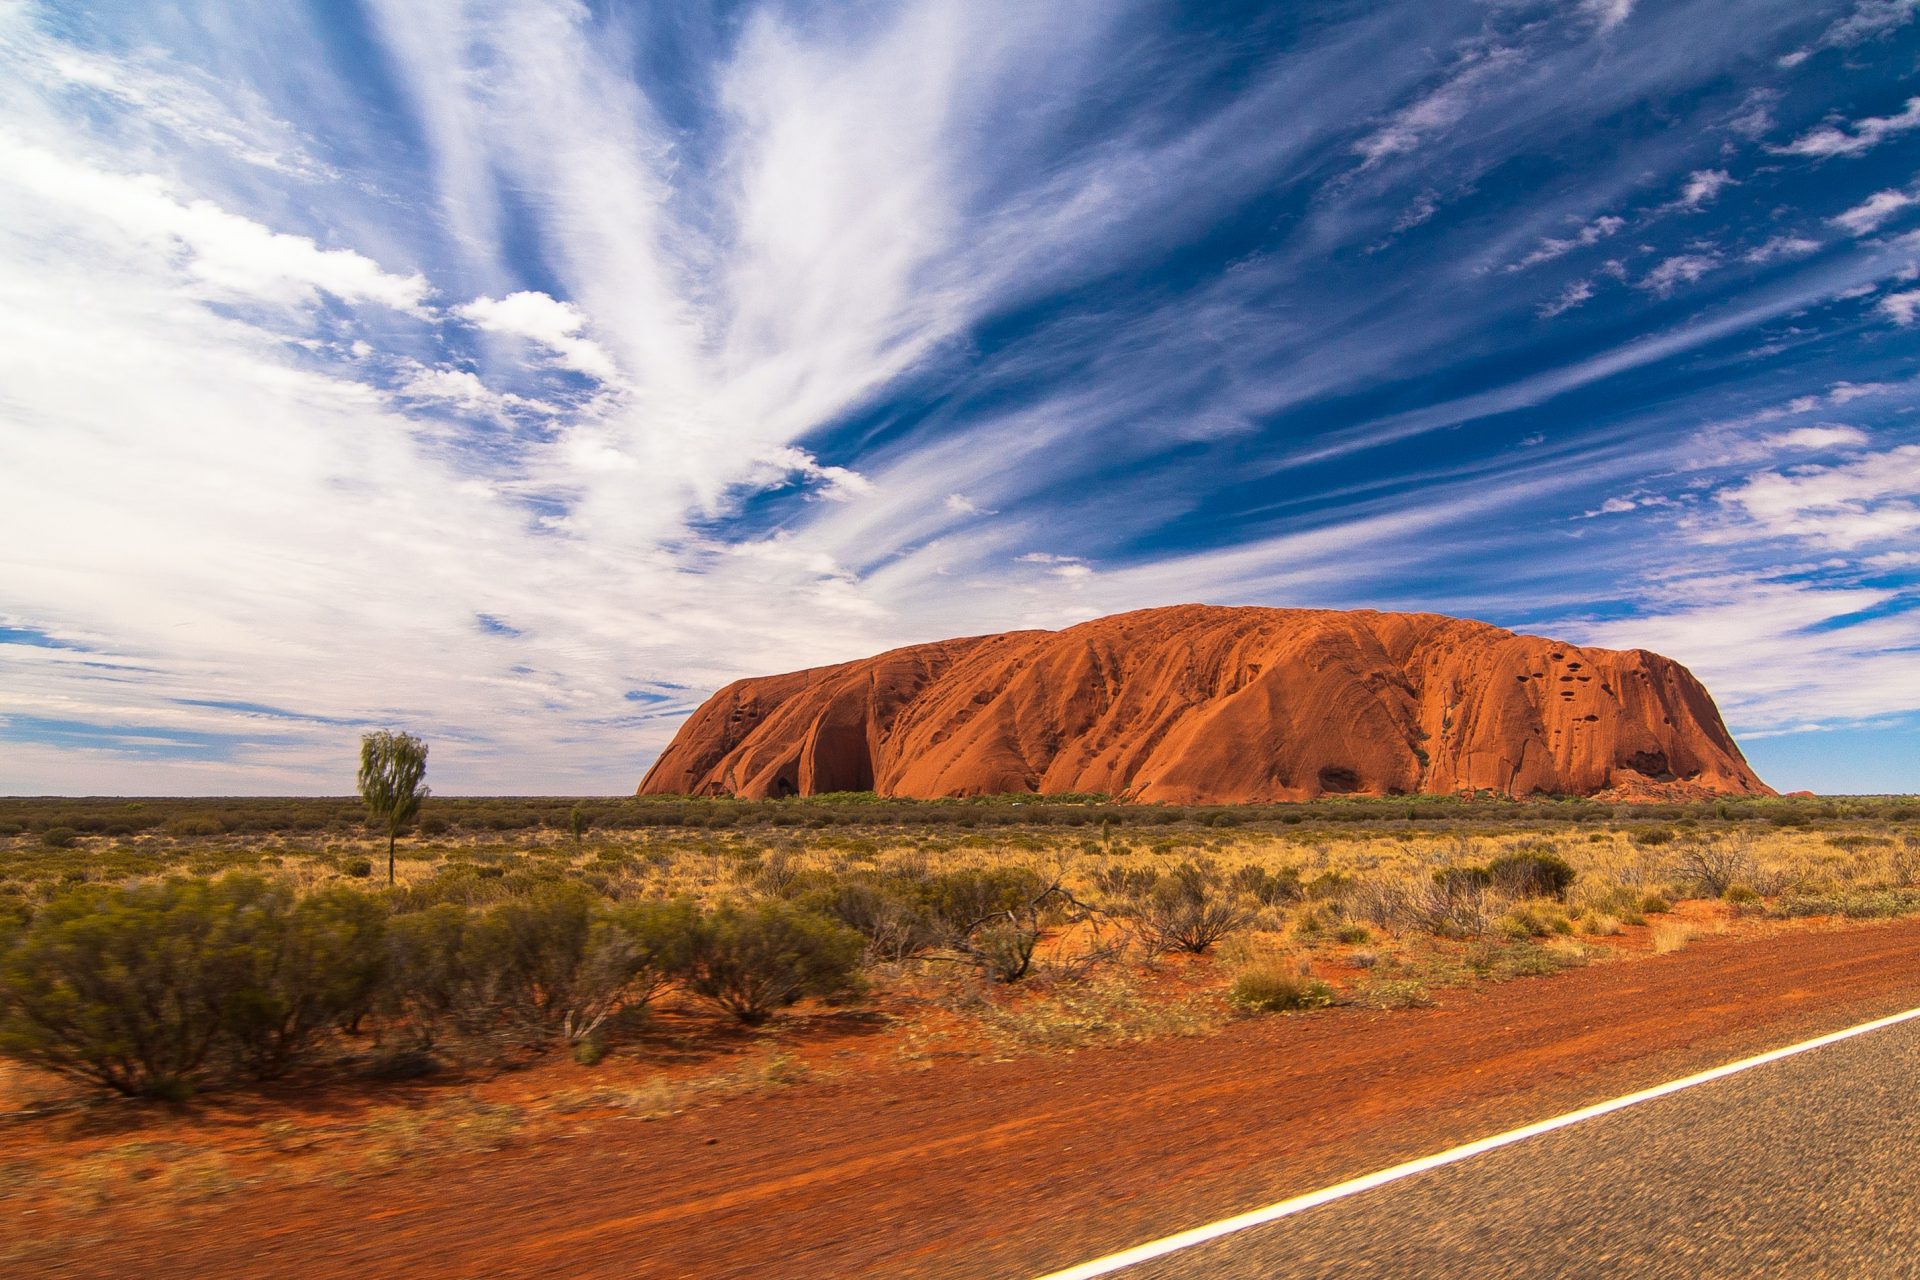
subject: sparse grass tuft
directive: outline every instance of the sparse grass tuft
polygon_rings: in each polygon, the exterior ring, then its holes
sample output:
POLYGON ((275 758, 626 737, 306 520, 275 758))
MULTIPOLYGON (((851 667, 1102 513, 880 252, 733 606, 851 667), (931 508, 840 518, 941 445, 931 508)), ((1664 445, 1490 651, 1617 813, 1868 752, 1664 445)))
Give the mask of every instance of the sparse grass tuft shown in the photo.
POLYGON ((1193 997, 1155 998, 1127 979, 1109 976, 1093 980, 1063 984, 1042 996, 1004 1003, 987 1002, 976 1014, 982 1028, 1001 1048, 1070 1050, 1093 1045, 1203 1034, 1220 1024, 1219 1012, 1212 1002, 1193 997))
POLYGON ((1332 1004, 1335 992, 1328 984, 1282 964, 1270 962, 1246 968, 1235 977, 1229 992, 1229 1000, 1237 1008, 1249 1013, 1263 1013, 1320 1008, 1332 1004))
POLYGON ((1650 937, 1653 951, 1657 954, 1667 954, 1684 949, 1697 935, 1697 931, 1691 924, 1681 921, 1661 921, 1653 924, 1650 937))
POLYGON ((1389 1010, 1432 1007, 1434 1002, 1423 982, 1412 978, 1380 978, 1364 983, 1354 991, 1355 1003, 1368 1008, 1389 1010))

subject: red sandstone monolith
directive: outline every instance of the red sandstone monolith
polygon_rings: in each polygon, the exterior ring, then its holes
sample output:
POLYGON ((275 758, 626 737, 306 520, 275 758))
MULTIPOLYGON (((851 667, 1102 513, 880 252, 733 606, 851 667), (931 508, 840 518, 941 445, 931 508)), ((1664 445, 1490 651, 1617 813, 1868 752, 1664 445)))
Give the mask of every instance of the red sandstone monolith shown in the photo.
POLYGON ((903 798, 1091 791, 1147 802, 1220 803, 1301 800, 1329 794, 1500 793, 1680 798, 1719 794, 1773 794, 1748 766, 1704 687, 1682 665, 1652 652, 1584 648, 1440 615, 1184 605, 1119 614, 1058 631, 1024 631, 911 646, 855 662, 734 682, 696 710, 640 784, 639 793, 763 797, 868 790, 903 798))

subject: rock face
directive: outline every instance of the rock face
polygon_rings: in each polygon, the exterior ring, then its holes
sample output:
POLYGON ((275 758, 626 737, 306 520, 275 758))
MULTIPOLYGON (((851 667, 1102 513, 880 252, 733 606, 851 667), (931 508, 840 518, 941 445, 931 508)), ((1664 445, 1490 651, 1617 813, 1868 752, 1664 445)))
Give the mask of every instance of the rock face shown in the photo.
POLYGON ((1586 649, 1440 615, 1188 606, 1123 613, 1058 631, 1024 631, 911 646, 861 661, 734 682, 702 704, 641 782, 638 793, 769 797, 851 790, 920 798, 1016 792, 1100 792, 1147 802, 1218 803, 1300 800, 1331 794, 1494 792, 1666 797, 1772 793, 1748 767, 1705 688, 1681 665, 1651 652, 1586 649))

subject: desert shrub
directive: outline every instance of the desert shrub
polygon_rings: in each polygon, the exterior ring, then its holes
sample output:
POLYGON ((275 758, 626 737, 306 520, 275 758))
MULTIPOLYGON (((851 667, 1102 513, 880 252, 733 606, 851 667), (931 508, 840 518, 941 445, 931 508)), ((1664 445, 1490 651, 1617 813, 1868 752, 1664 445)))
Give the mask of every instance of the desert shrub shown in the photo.
POLYGON ((1756 878, 1757 869, 1751 856, 1742 845, 1730 841, 1689 846, 1678 851, 1676 858, 1677 875, 1680 879, 1694 886, 1701 895, 1707 897, 1722 897, 1735 883, 1750 882, 1756 878))
POLYGON ((925 910, 939 932, 940 946, 977 967, 992 982, 1009 983, 1021 980, 1030 972, 1042 929, 1042 915, 1068 898, 1058 884, 1050 884, 1030 868, 1016 866, 957 871, 928 878, 920 889, 925 910))
POLYGON ((1344 899, 1354 886, 1356 878, 1345 873, 1336 871, 1325 871, 1304 884, 1304 896, 1315 901, 1338 901, 1344 899))
POLYGON ((1482 867, 1444 867, 1433 872, 1428 882, 1381 890, 1369 914, 1375 922, 1391 928, 1407 922, 1436 936, 1450 938, 1475 937, 1487 931, 1504 898, 1492 887, 1490 874, 1482 867))
POLYGON ((836 878, 831 882, 800 893, 798 902, 855 930, 866 940, 868 954, 879 960, 900 961, 917 956, 939 944, 944 936, 942 926, 921 900, 915 883, 903 876, 836 878))
POLYGON ((538 883, 522 897, 509 897, 481 910, 445 903, 396 917, 390 926, 387 953, 392 974, 387 993, 391 1012, 420 1048, 432 1047, 445 1029, 472 1036, 506 1036, 533 1044, 555 1037, 572 1044, 595 1035, 619 1012, 643 1007, 672 974, 685 966, 694 912, 690 903, 651 901, 609 910, 575 884, 538 883))
POLYGON ((613 996, 602 989, 618 983, 590 960, 595 922, 593 905, 585 891, 572 885, 537 888, 525 898, 503 900, 479 915, 465 930, 459 964, 473 988, 470 994, 478 1003, 494 1007, 502 1025, 510 1025, 533 1043, 557 1033, 571 1042, 577 1026, 604 1019, 602 1000, 613 996))
POLYGON ((1562 912, 1537 901, 1515 903, 1497 921, 1496 926, 1499 932, 1510 939, 1521 940, 1528 938, 1570 934, 1574 928, 1572 921, 1562 912))
MULTIPOLYGON (((1102 894, 1111 899, 1125 899, 1136 898, 1150 891, 1159 874, 1152 867, 1111 864, 1098 869, 1092 878, 1096 887, 1102 894)), ((1257 872, 1259 868, 1251 867, 1246 869, 1257 872)))
POLYGON ((1247 864, 1234 871, 1229 882, 1234 889, 1266 906, 1284 905, 1300 900, 1305 893, 1297 869, 1288 866, 1274 872, 1254 864, 1247 864))
POLYGON ((775 849, 763 859, 744 862, 741 867, 742 879, 760 893, 775 897, 788 897, 796 892, 805 879, 796 858, 785 849, 775 849))
POLYGON ((1577 945, 1557 942, 1545 945, 1528 940, 1520 940, 1510 944, 1487 942, 1476 943, 1468 948, 1464 961, 1469 970, 1482 979, 1501 981, 1524 977, 1545 976, 1586 963, 1586 951, 1577 945))
POLYGON ((1640 913, 1647 915, 1662 914, 1671 911, 1672 905, 1666 898, 1658 894, 1650 894, 1642 898, 1639 904, 1640 913))
POLYGON ((345 860, 341 867, 342 873, 350 877, 359 878, 368 878, 372 875, 373 865, 370 859, 362 857, 345 860))
POLYGON ((809 995, 829 996, 855 989, 862 939, 842 924, 784 901, 768 901, 745 906, 729 902, 691 923, 685 955, 680 965, 688 989, 752 1026, 763 1022, 776 1010, 809 995))
POLYGON ((67 826, 55 826, 47 829, 41 834, 41 844, 50 849, 68 849, 76 844, 79 834, 74 828, 67 826))
POLYGON ((614 1014, 643 1011, 659 991, 688 967, 698 911, 689 899, 653 900, 631 903, 602 911, 589 933, 581 971, 576 978, 573 1014, 562 1021, 561 1030, 572 1041, 599 1034, 601 1026, 614 1014))
POLYGON ((233 1015, 247 966, 242 907, 260 894, 259 882, 175 880, 110 890, 87 887, 60 893, 0 945, 0 1051, 56 1073, 132 1096, 183 1098, 201 1078, 233 1015))
POLYGON ((1920 891, 1909 889, 1885 889, 1847 891, 1834 893, 1793 895, 1780 899, 1772 909, 1773 914, 1791 918, 1810 916, 1838 915, 1853 918, 1880 918, 1920 913, 1920 891))
POLYGON ((1487 867, 1472 865, 1438 867, 1432 874, 1433 884, 1444 893, 1451 895, 1488 890, 1493 887, 1492 873, 1487 867))
POLYGON ((994 866, 951 871, 928 877, 920 891, 921 899, 929 916, 948 932, 963 932, 991 918, 1023 909, 1048 888, 1047 882, 1038 872, 1024 866, 994 866))
POLYGON ((1135 907, 1137 922, 1152 943, 1198 955, 1251 922, 1254 913, 1234 890, 1223 882, 1213 867, 1188 861, 1161 877, 1135 907))
POLYGON ((1236 1007, 1248 1012, 1270 1012, 1317 1008, 1332 1004, 1334 993, 1329 985, 1282 964, 1270 963, 1252 966, 1237 974, 1229 990, 1229 1001, 1236 1007))
POLYGON ((1551 898, 1563 900, 1576 875, 1574 868, 1562 858, 1552 853, 1535 850, 1524 850, 1501 855, 1490 862, 1486 870, 1493 885, 1511 896, 1523 898, 1551 898))
POLYGON ((1030 973, 1041 930, 1030 912, 1009 911, 1003 915, 978 924, 963 937, 954 940, 953 946, 974 963, 992 982, 1016 983, 1030 973))
POLYGON ((467 934, 476 916, 467 907, 451 902, 443 902, 394 916, 385 932, 385 960, 389 977, 381 993, 382 1009, 405 1036, 414 1051, 432 1050, 446 1031, 484 1023, 485 988, 470 964, 474 949, 467 944, 467 934))
POLYGON ((383 938, 387 916, 383 904, 363 893, 344 888, 323 891, 297 902, 284 887, 236 881, 232 988, 222 1014, 226 1050, 237 1069, 260 1080, 281 1075, 310 1049, 319 1034, 336 1024, 355 1024, 373 1002, 385 972, 383 938))

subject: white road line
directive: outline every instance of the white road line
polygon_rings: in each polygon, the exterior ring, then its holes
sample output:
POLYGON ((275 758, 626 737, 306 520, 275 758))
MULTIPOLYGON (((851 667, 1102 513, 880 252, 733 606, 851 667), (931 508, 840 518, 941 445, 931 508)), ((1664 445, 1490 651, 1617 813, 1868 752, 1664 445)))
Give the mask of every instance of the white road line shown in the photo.
POLYGON ((1776 1061, 1920 1017, 1919 1007, 1741 1060, 1479 1140, 1151 1242, 1043 1276, 1039 1280, 1088 1280, 1271 1222, 1405 1178, 1560 1129, 1776 1061))

